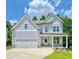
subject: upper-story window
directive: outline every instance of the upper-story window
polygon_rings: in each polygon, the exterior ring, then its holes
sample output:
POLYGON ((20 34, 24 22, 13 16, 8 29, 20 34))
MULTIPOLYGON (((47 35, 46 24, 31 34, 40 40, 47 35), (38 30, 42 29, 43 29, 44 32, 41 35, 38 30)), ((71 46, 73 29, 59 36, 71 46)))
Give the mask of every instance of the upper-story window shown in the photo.
POLYGON ((53 32, 59 32, 59 26, 53 26, 53 32))
POLYGON ((57 32, 59 32, 59 26, 57 26, 57 32))
POLYGON ((48 27, 45 27, 45 32, 48 32, 48 27))
POLYGON ((25 24, 25 29, 27 29, 27 24, 25 24))

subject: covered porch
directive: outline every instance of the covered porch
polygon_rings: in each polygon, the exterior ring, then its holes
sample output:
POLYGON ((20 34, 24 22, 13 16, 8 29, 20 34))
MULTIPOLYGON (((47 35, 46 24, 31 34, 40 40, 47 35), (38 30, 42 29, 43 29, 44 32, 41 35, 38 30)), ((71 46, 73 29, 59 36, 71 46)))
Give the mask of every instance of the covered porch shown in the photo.
POLYGON ((68 48, 68 34, 66 33, 44 33, 42 34, 41 35, 41 43, 40 41, 41 45, 40 43, 41 47, 46 47, 59 48, 68 48))

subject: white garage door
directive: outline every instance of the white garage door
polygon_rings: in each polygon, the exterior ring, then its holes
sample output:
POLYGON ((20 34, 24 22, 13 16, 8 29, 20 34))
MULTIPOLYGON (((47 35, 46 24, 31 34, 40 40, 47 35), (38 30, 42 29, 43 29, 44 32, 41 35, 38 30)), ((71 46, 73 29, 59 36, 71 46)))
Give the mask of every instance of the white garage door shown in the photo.
POLYGON ((38 40, 37 42, 38 38, 38 32, 36 31, 15 31, 15 38, 16 44, 15 42, 16 46, 16 47, 21 48, 28 48, 32 47, 36 48, 38 45, 38 40))
POLYGON ((17 39, 16 42, 16 47, 19 48, 34 48, 32 47, 36 48, 37 46, 37 39, 17 39))

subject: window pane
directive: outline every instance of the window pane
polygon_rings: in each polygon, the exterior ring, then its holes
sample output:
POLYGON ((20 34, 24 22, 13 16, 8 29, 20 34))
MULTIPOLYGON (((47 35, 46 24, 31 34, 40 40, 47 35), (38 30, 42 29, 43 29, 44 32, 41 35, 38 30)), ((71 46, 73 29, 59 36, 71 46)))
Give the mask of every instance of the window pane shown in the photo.
POLYGON ((54 40, 54 45, 55 43, 55 38, 54 40))
POLYGON ((59 26, 53 26, 53 30, 54 32, 58 32, 59 30, 59 26))
POLYGON ((53 27, 53 31, 56 31, 56 29, 54 25, 53 27))
POLYGON ((59 30, 59 26, 57 26, 57 33, 59 30))
POLYGON ((25 24, 25 30, 27 28, 27 24, 25 24))
POLYGON ((59 37, 57 37, 57 42, 59 45, 59 37))

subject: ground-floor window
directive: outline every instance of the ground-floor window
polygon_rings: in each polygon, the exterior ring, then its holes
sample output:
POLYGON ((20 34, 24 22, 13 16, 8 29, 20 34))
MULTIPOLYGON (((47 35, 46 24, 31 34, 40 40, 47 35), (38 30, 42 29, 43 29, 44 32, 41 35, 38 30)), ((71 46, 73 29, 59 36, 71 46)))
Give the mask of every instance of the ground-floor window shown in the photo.
POLYGON ((59 44, 59 37, 54 37, 54 44, 59 44))

